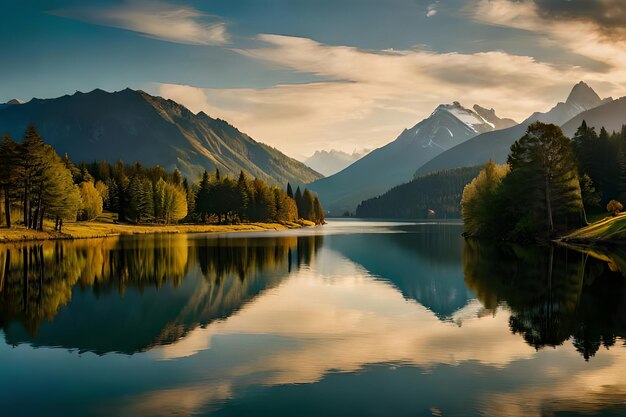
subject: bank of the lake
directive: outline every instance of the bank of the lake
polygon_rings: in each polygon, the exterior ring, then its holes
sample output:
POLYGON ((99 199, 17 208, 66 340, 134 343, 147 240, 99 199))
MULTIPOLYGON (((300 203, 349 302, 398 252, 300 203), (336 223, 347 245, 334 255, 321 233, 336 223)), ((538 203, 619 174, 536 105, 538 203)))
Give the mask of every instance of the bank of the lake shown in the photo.
POLYGON ((43 231, 28 229, 20 225, 9 228, 0 228, 0 243, 46 240, 97 238, 124 235, 151 234, 164 233, 168 234, 185 233, 218 233, 241 232, 273 230, 284 230, 310 226, 314 226, 314 223, 306 220, 300 220, 296 222, 270 223, 246 223, 227 225, 210 224, 206 225, 198 224, 174 224, 170 225, 148 224, 142 224, 138 225, 113 222, 110 218, 103 217, 93 221, 77 222, 68 222, 64 224, 62 232, 54 231, 53 224, 46 222, 43 231))
POLYGON ((584 244, 588 245, 603 244, 622 244, 626 243, 626 212, 614 217, 608 217, 577 230, 563 237, 558 240, 567 243, 584 244))

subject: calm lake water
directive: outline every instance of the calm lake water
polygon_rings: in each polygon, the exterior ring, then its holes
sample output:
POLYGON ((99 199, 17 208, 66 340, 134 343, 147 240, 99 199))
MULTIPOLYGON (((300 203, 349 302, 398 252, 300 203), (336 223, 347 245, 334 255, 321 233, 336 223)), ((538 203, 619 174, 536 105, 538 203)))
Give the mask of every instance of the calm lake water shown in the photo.
POLYGON ((158 235, 0 246, 0 415, 5 416, 163 416, 180 415, 251 416, 521 416, 626 415, 626 282, 619 270, 626 264, 621 253, 589 255, 557 248, 528 248, 463 241, 460 225, 333 221, 323 227, 289 231, 223 235, 158 235))

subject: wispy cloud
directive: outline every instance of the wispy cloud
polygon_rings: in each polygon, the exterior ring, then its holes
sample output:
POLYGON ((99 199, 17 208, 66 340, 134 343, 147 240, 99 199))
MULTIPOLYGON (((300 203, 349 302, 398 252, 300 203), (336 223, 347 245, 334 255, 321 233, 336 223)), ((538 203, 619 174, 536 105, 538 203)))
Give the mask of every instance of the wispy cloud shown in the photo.
POLYGON ((427 11, 426 16, 429 17, 435 16, 437 14, 436 3, 432 3, 427 7, 427 11))
POLYGON ((149 37, 176 43, 199 45, 223 45, 228 43, 229 37, 225 23, 212 16, 206 14, 191 7, 173 5, 159 1, 128 1, 121 5, 97 8, 93 7, 87 7, 50 11, 51 14, 95 24, 123 29, 139 33, 149 37))
POLYGON ((626 66, 626 8, 621 0, 571 0, 566 2, 551 0, 473 0, 465 11, 471 17, 480 23, 530 31, 543 35, 543 42, 548 45, 557 46, 579 55, 605 64, 621 74, 620 78, 614 73, 608 78, 618 83, 624 83, 626 79, 624 70, 626 66))
POLYGON ((334 147, 349 151, 357 147, 378 147, 392 140, 406 127, 410 127, 429 114, 439 103, 457 100, 470 106, 475 103, 498 110, 499 115, 521 120, 538 110, 546 111, 559 99, 563 100, 574 83, 584 79, 594 84, 595 79, 582 69, 574 66, 557 66, 526 56, 513 55, 500 51, 473 53, 438 53, 421 49, 395 51, 385 50, 368 50, 338 45, 326 45, 311 39, 266 34, 258 37, 259 47, 245 49, 235 49, 238 53, 273 66, 315 76, 327 81, 262 88, 208 89, 168 84, 159 86, 159 93, 180 102, 197 111, 203 110, 210 114, 230 120, 255 138, 273 145, 293 155, 311 153, 317 149, 334 147))

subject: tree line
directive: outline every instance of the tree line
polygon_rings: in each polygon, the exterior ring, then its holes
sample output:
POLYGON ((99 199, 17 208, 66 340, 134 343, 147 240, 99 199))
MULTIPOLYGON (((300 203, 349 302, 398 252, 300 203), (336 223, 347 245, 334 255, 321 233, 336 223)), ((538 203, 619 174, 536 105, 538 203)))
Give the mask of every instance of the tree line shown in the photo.
POLYGON ((464 190, 462 200, 462 212, 467 235, 510 240, 540 240, 551 237, 587 223, 587 211, 598 211, 606 202, 611 210, 618 210, 621 204, 613 199, 624 198, 626 191, 626 129, 610 135, 603 127, 599 135, 583 121, 572 140, 566 137, 558 126, 536 122, 529 126, 525 135, 513 144, 505 166, 489 162, 484 169, 464 190))
POLYGON ((460 202, 464 187, 480 172, 482 166, 477 167, 469 167, 438 171, 418 177, 407 183, 393 188, 382 195, 374 198, 362 201, 356 209, 356 216, 368 218, 437 218, 441 219, 461 217, 461 207, 460 202))
POLYGON ((19 143, 5 135, 0 146, 0 176, 2 221, 7 228, 18 222, 29 228, 43 230, 44 219, 53 219, 55 230, 61 231, 65 220, 93 220, 105 210, 116 213, 119 221, 133 223, 152 223, 169 224, 181 221, 192 223, 232 223, 249 221, 286 222, 304 219, 320 224, 324 223, 324 210, 318 197, 308 189, 293 191, 289 183, 286 191, 256 178, 248 178, 242 171, 236 180, 227 176, 222 176, 218 170, 211 174, 205 171, 197 184, 190 183, 177 168, 170 172, 157 165, 145 167, 139 162, 128 164, 119 161, 114 164, 103 161, 74 165, 67 155, 62 159, 50 145, 46 144, 32 125, 25 130, 23 142, 19 143))

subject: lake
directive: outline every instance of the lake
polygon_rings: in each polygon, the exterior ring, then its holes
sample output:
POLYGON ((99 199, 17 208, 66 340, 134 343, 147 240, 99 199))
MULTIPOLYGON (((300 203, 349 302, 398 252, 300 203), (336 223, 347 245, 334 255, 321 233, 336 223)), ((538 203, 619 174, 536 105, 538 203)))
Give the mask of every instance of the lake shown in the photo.
POLYGON ((588 254, 556 247, 522 247, 463 240, 459 224, 372 222, 336 219, 325 226, 280 232, 140 236, 0 245, 0 408, 3 416, 160 416, 183 415, 220 416, 523 416, 626 415, 626 293, 621 254, 588 254))

